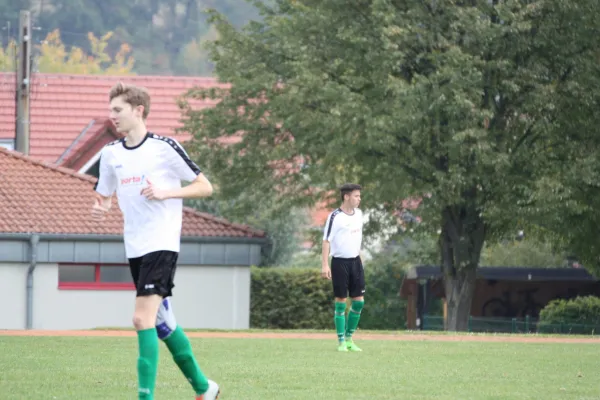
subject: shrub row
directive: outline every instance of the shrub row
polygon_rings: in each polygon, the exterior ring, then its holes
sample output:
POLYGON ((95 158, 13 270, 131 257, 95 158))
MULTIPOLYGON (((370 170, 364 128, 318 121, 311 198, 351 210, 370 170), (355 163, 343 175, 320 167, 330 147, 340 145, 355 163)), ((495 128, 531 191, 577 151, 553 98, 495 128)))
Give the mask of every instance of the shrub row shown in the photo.
POLYGON ((572 299, 558 299, 550 302, 540 311, 538 326, 538 332, 543 333, 567 333, 588 334, 593 333, 597 334, 600 329, 600 298, 593 296, 583 296, 572 299))
MULTIPOLYGON (((283 267, 259 268, 251 269, 251 327, 263 329, 333 329, 334 300, 331 281, 323 279, 318 268, 283 267)), ((391 330, 405 328, 406 302, 398 296, 403 276, 403 271, 400 266, 396 266, 391 263, 373 264, 365 265, 365 277, 367 288, 365 295, 365 306, 361 316, 360 329, 386 329, 391 330)))
MULTIPOLYGON (((321 278, 319 268, 282 267, 260 268, 254 267, 251 271, 251 327, 262 329, 333 329, 333 319, 334 301, 331 282, 321 278)), ((365 278, 367 286, 365 297, 365 307, 362 313, 360 324, 360 329, 395 330, 405 328, 406 301, 399 297, 399 290, 404 274, 402 268, 392 262, 385 262, 365 264, 365 278)), ((538 332, 548 332, 567 333, 565 329, 578 333, 597 333, 600 329, 600 298, 593 296, 585 296, 567 300, 553 300, 539 313, 538 332)))

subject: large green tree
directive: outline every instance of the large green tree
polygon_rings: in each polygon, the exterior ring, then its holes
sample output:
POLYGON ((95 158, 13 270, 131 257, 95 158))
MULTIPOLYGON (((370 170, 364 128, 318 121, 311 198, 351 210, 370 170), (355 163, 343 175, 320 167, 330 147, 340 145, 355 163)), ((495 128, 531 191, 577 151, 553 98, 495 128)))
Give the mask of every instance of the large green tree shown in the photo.
POLYGON ((575 79, 571 80, 568 85, 557 88, 559 95, 553 115, 555 122, 553 126, 554 140, 544 153, 548 161, 555 163, 555 168, 546 169, 545 174, 537 179, 538 187, 532 194, 531 200, 527 202, 530 213, 537 216, 530 232, 554 243, 580 262, 591 272, 596 274, 600 273, 600 191, 600 137, 597 130, 600 125, 600 67, 600 53, 596 52, 594 59, 574 59, 571 73, 575 79), (536 204, 545 204, 538 208, 536 204))
POLYGON ((224 198, 245 198, 235 204, 239 213, 250 212, 257 201, 275 198, 282 212, 292 206, 308 205, 325 198, 340 201, 330 191, 345 180, 364 184, 364 207, 372 211, 369 227, 373 234, 399 209, 402 199, 412 195, 425 196, 418 213, 424 218, 419 228, 438 236, 448 309, 448 330, 466 330, 482 246, 517 230, 517 221, 523 222, 539 204, 536 194, 545 170, 556 168, 561 153, 556 148, 556 127, 567 115, 559 98, 579 82, 581 65, 593 63, 598 46, 597 0, 567 2, 560 0, 521 1, 475 0, 465 1, 363 0, 349 1, 279 0, 270 6, 258 3, 264 19, 237 30, 216 12, 212 16, 220 38, 212 43, 211 54, 219 79, 230 84, 229 89, 189 92, 189 98, 211 97, 220 100, 216 107, 199 111, 187 108, 186 129, 195 135, 188 148, 211 172, 224 198), (222 137, 242 137, 224 146, 222 137))

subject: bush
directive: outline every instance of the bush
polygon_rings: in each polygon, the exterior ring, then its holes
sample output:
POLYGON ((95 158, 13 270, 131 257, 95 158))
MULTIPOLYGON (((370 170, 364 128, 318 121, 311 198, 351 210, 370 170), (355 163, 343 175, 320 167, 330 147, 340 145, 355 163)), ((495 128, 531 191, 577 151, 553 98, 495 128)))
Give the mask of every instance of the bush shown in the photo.
POLYGON ((406 325, 406 300, 402 299, 399 294, 401 285, 405 274, 404 270, 394 257, 387 257, 383 256, 374 258, 365 264, 365 277, 366 283, 365 306, 362 312, 359 328, 363 329, 380 330, 392 330, 405 329, 406 325))
MULTIPOLYGON (((271 329, 334 329, 333 319, 334 303, 331 282, 320 277, 320 268, 270 267, 272 268, 252 268, 251 293, 250 324, 252 328, 271 329)), ((405 301, 399 298, 399 290, 404 274, 402 268, 390 259, 386 262, 373 260, 365 268, 365 277, 367 288, 365 299, 365 307, 362 312, 359 329, 401 329, 405 328, 406 306, 405 301)))
POLYGON ((600 298, 593 296, 584 296, 568 300, 560 299, 554 300, 548 303, 545 308, 541 311, 539 316, 538 331, 542 332, 577 333, 585 334, 595 332, 600 328, 600 298))
POLYGON ((322 278, 319 269, 311 268, 294 268, 276 267, 266 268, 251 268, 251 293, 250 326, 254 328, 274 329, 324 329, 331 328, 333 323, 333 301, 331 293, 331 282, 322 278))

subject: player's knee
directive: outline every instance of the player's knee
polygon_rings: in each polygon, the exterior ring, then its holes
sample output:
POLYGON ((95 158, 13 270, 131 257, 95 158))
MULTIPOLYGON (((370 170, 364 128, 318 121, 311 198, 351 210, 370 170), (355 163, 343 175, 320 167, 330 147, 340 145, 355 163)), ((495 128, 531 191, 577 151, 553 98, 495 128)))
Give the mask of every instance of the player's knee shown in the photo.
POLYGON ((133 325, 138 330, 142 330, 151 329, 155 327, 158 312, 162 299, 159 295, 153 295, 140 296, 136 297, 135 311, 133 317, 133 325))
POLYGON ((364 306, 364 298, 359 298, 361 299, 354 299, 352 300, 351 309, 354 312, 358 314, 360 314, 364 306))
POLYGON ((344 301, 337 301, 336 299, 335 306, 335 315, 338 316, 342 316, 345 314, 346 308, 346 302, 344 301))
POLYGON ((135 310, 133 317, 133 324, 136 330, 142 330, 154 328, 156 323, 156 315, 151 314, 147 310, 143 309, 141 310, 135 310))
POLYGON ((137 331, 142 330, 153 328, 154 328, 155 324, 155 319, 142 313, 134 313, 133 320, 133 325, 137 331))

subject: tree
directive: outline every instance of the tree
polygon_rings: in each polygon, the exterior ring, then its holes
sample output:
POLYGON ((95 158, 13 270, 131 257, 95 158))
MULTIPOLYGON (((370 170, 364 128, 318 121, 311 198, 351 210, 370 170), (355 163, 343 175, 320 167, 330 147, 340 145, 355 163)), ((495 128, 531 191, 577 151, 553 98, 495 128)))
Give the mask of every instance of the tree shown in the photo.
POLYGON ((567 87, 557 87, 558 96, 553 112, 555 122, 552 126, 552 140, 544 154, 547 162, 554 162, 560 167, 546 170, 542 176, 536 176, 537 186, 528 203, 529 213, 537 216, 530 228, 532 235, 551 242, 556 248, 561 249, 582 264, 588 271, 597 275, 600 271, 600 243, 598 239, 600 222, 600 185, 597 180, 600 175, 600 138, 597 133, 600 120, 598 109, 600 102, 600 52, 596 50, 591 58, 574 65, 569 71, 573 78, 567 87))
POLYGON ((212 26, 205 34, 198 38, 198 40, 194 39, 185 45, 185 46, 178 56, 180 57, 177 63, 177 69, 185 75, 193 75, 208 76, 212 70, 212 66, 209 60, 209 55, 204 47, 206 42, 214 40, 218 37, 215 29, 212 26))
POLYGON ((59 31, 55 30, 49 34, 39 47, 39 55, 37 58, 37 66, 40 72, 53 72, 83 74, 97 74, 124 75, 131 74, 133 69, 134 61, 132 57, 128 55, 131 51, 127 44, 121 44, 119 51, 112 57, 108 54, 106 49, 109 41, 114 33, 110 32, 97 39, 92 33, 87 34, 90 44, 90 54, 86 54, 81 48, 73 46, 68 51, 61 40, 59 31))
MULTIPOLYGON (((274 197, 280 210, 326 199, 336 201, 330 190, 347 180, 364 184, 364 208, 387 210, 384 217, 393 222, 404 198, 424 195, 419 211, 423 221, 417 229, 438 237, 448 310, 448 330, 466 330, 481 252, 485 241, 493 242, 516 230, 536 206, 534 196, 543 171, 557 167, 557 157, 547 158, 548 146, 555 144, 553 111, 561 94, 580 78, 580 65, 591 63, 599 45, 595 39, 600 23, 594 17, 594 1, 564 2, 559 0, 439 2, 372 0, 347 1, 279 0, 271 6, 258 2, 263 18, 238 31, 216 12, 211 15, 220 37, 210 48, 218 79, 231 85, 228 89, 192 90, 187 97, 219 99, 216 107, 197 111, 184 103, 187 130, 195 135, 188 150, 213 172, 223 198, 237 198, 241 192, 246 200, 235 205, 239 213, 249 212, 255 202, 274 197), (238 138, 224 146, 223 137, 238 138)), ((377 230, 385 220, 371 218, 367 233, 377 230)))
POLYGON ((522 240, 507 241, 503 243, 496 243, 484 247, 482 251, 481 264, 487 266, 492 266, 497 267, 501 266, 516 267, 543 267, 548 268, 559 267, 567 267, 567 260, 565 256, 555 250, 550 243, 540 241, 533 239, 526 239, 522 240))
MULTIPOLYGON (((55 30, 47 35, 42 44, 37 46, 37 53, 34 57, 34 71, 50 73, 93 74, 126 75, 132 74, 134 59, 128 54, 132 51, 127 44, 121 44, 120 49, 113 57, 107 51, 108 42, 112 36, 112 31, 97 39, 91 32, 88 36, 91 50, 88 55, 80 48, 72 46, 69 50, 61 40, 59 31, 55 30)), ((16 55, 16 42, 11 42, 6 49, 0 49, 0 67, 2 71, 15 71, 16 55)))
POLYGON ((16 42, 12 41, 4 48, 0 48, 0 71, 5 72, 14 71, 15 69, 17 53, 17 46, 16 42))
MULTIPOLYGON (((58 29, 62 32, 70 32, 64 39, 67 45, 80 48, 85 52, 89 52, 87 32, 92 32, 97 35, 111 30, 118 42, 128 42, 134 50, 133 55, 136 60, 136 72, 142 74, 194 74, 211 70, 211 65, 203 59, 196 60, 188 53, 193 50, 198 39, 209 32, 209 26, 202 11, 208 7, 214 7, 226 14, 231 22, 238 25, 255 17, 256 11, 251 4, 241 4, 236 0, 189 0, 185 1, 167 0, 141 0, 126 2, 115 0, 89 1, 76 0, 53 0, 49 2, 36 3, 33 14, 35 19, 34 24, 46 32, 58 29), (201 63, 199 68, 193 63, 197 61, 201 63)), ((110 52, 118 51, 118 48, 109 47, 110 52)))

